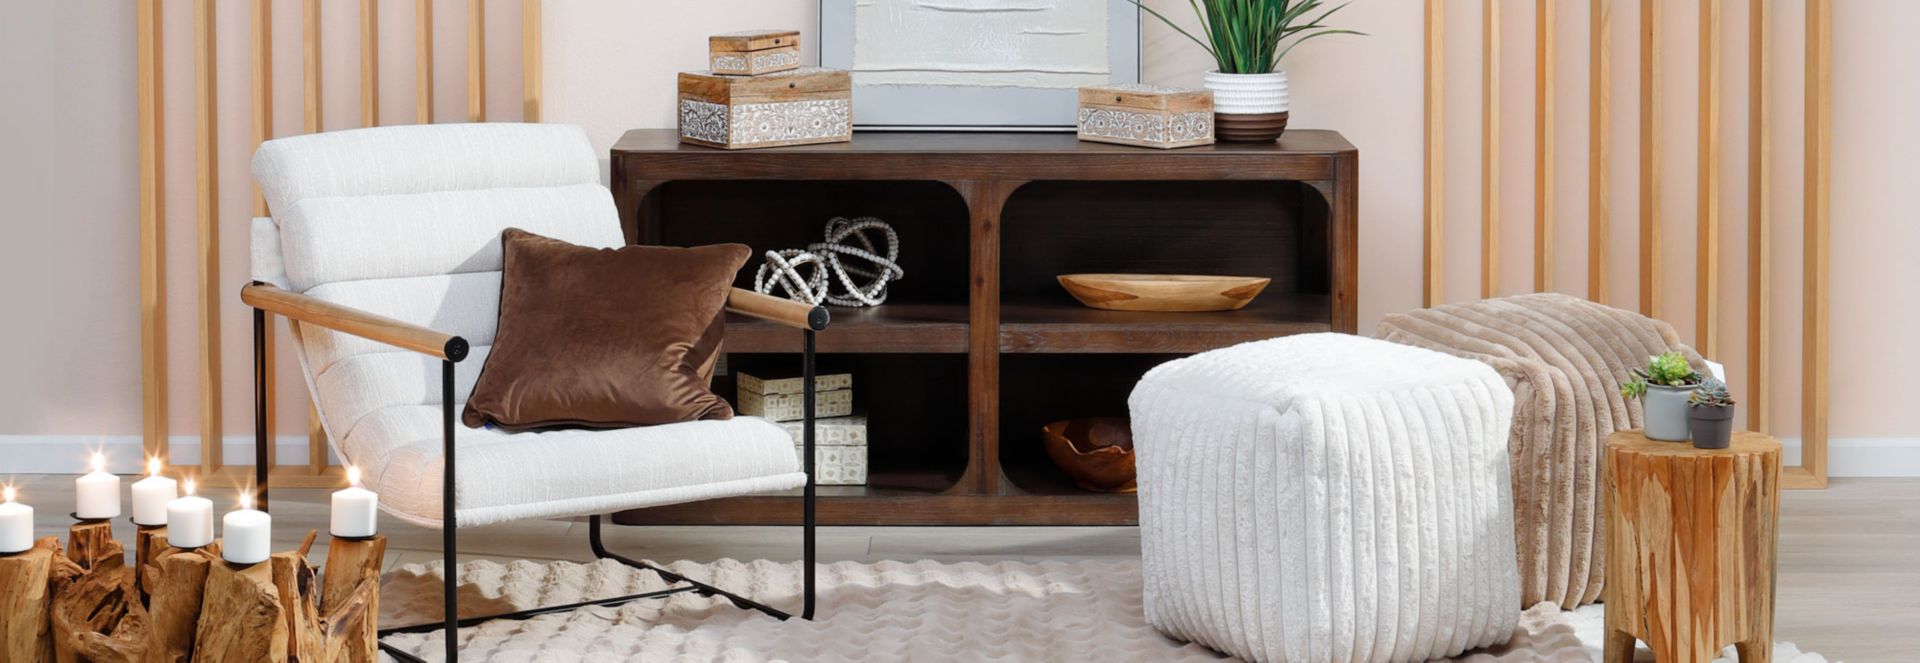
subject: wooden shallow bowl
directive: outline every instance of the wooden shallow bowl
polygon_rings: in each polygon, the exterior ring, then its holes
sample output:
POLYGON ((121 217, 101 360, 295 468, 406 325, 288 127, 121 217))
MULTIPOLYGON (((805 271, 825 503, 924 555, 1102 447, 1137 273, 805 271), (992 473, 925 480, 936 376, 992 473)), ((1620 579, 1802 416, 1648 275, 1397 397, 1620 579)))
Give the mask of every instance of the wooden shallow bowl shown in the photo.
POLYGON ((1112 417, 1093 417, 1058 421, 1043 426, 1044 446, 1049 458, 1073 480, 1080 489, 1106 493, 1135 493, 1135 462, 1130 424, 1128 418, 1112 417))
POLYGON ((1261 277, 1148 274, 1067 274, 1056 277, 1061 285, 1073 296, 1086 306, 1103 310, 1178 312, 1237 310, 1244 307, 1270 283, 1270 278, 1261 277))

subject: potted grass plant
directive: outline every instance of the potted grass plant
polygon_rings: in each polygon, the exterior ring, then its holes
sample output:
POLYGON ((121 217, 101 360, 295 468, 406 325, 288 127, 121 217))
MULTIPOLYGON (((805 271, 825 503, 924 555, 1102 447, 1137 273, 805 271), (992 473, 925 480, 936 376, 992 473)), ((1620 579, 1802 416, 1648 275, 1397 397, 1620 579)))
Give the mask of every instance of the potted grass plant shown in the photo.
POLYGON ((1205 74, 1205 87, 1214 93, 1215 134, 1220 140, 1248 142, 1274 141, 1284 132, 1290 112, 1290 92, 1286 71, 1279 66, 1287 53, 1302 43, 1315 38, 1338 34, 1365 34, 1352 30, 1325 27, 1325 21, 1346 4, 1327 8, 1322 0, 1188 0, 1199 20, 1204 40, 1138 0, 1130 0, 1143 10, 1202 47, 1214 58, 1218 69, 1205 74))
POLYGON ((1689 429, 1694 447, 1704 449, 1725 449, 1730 445, 1731 423, 1736 403, 1729 393, 1727 385, 1719 379, 1706 378, 1692 392, 1687 401, 1689 413, 1689 429))
POLYGON ((1688 400, 1695 387, 1702 382, 1701 376, 1680 352, 1670 352, 1649 358, 1649 365, 1644 369, 1635 368, 1629 371, 1629 381, 1622 386, 1623 397, 1643 399, 1644 434, 1650 439, 1666 441, 1687 441, 1689 434, 1688 400))

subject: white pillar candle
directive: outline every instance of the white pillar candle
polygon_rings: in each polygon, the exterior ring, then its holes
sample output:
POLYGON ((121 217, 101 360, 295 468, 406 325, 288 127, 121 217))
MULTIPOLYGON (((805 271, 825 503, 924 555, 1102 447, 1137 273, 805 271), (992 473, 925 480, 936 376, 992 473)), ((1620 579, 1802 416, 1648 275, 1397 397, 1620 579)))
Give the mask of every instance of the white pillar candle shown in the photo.
POLYGON ((350 486, 332 494, 330 534, 335 537, 365 538, 375 535, 377 531, 377 511, 378 495, 372 491, 360 487, 360 472, 357 467, 350 466, 347 470, 347 476, 350 486))
POLYGON ((158 456, 149 459, 148 468, 149 476, 132 484, 133 514, 134 524, 148 526, 163 526, 168 524, 168 505, 178 497, 177 482, 172 479, 160 475, 161 464, 158 456))
POLYGON ((190 479, 185 482, 186 496, 170 501, 166 507, 168 527, 167 537, 169 546, 185 549, 198 548, 210 544, 214 538, 213 517, 213 506, 210 500, 194 495, 194 482, 190 479))
POLYGON ((252 495, 243 493, 240 502, 240 509, 224 515, 222 526, 222 556, 226 561, 237 564, 256 564, 266 561, 271 553, 271 517, 266 513, 253 509, 252 495))
POLYGON ((32 547, 34 528, 32 507, 15 502, 16 490, 11 486, 7 486, 0 490, 4 497, 4 502, 0 502, 0 554, 12 554, 26 551, 32 547))
POLYGON ((105 460, 103 455, 97 452, 92 455, 91 463, 93 471, 88 474, 76 479, 76 516, 81 519, 89 520, 110 519, 119 516, 121 512, 120 491, 120 478, 104 471, 105 460))

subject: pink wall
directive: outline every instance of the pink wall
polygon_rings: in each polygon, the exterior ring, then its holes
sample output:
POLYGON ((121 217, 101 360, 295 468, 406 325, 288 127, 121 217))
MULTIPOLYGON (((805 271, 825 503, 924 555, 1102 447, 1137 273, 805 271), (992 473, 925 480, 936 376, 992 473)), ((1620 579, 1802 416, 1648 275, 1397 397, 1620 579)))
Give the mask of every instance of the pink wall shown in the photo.
MULTIPOLYGON (((0 160, 0 198, 15 239, 0 244, 0 281, 10 324, 0 325, 0 347, 16 348, 0 367, 0 435, 134 435, 139 411, 132 5, 30 2, 8 8, 0 26, 0 87, 16 94, 0 111, 6 157, 0 160)), ((1920 4, 1897 0, 1835 2, 1832 360, 1834 437, 1920 438, 1920 419, 1904 406, 1920 353, 1905 337, 1920 321, 1920 263, 1905 256, 1920 240, 1920 225, 1906 219, 1915 187, 1906 156, 1920 152, 1920 128, 1906 116, 1920 103, 1920 78, 1911 75, 1920 46, 1900 29, 1920 21, 1920 4)), ((1339 129, 1362 149, 1361 325, 1368 330, 1385 314, 1420 305, 1422 4, 1408 0, 1370 0, 1345 9, 1340 22, 1373 36, 1327 39, 1297 50, 1286 65, 1294 79, 1294 126, 1339 129)), ((581 123, 602 149, 629 127, 672 126, 673 73, 703 66, 705 34, 757 26, 792 26, 815 38, 814 2, 799 0, 730 0, 699 3, 641 3, 573 0, 545 3, 547 121, 581 123)), ((172 3, 166 16, 167 190, 171 431, 198 433, 190 4, 172 3)), ((1778 3, 1774 49, 1775 431, 1796 436, 1799 398, 1801 25, 1799 3, 1778 3)), ((1456 2, 1447 14, 1447 296, 1455 301, 1477 295, 1479 192, 1479 2, 1456 2)), ((1692 337, 1696 18, 1690 6, 1666 13, 1665 200, 1668 245, 1665 317, 1692 337)), ((1503 178, 1503 294, 1530 290, 1532 143, 1532 1, 1503 0, 1503 178)), ((1745 3, 1725 2, 1722 354, 1741 389, 1745 297, 1745 3)), ((1586 2, 1559 0, 1558 290, 1585 293, 1586 2)), ((235 291, 246 276, 247 161, 251 148, 247 5, 223 3, 220 23, 222 275, 235 291)), ((1614 0, 1612 288, 1618 305, 1635 305, 1636 3, 1614 0)), ((325 4, 327 128, 358 126, 357 9, 352 3, 325 4)), ((382 121, 413 121, 412 3, 382 2, 382 121)), ((519 117, 519 1, 489 0, 490 116, 510 120, 519 117)), ((251 430, 247 318, 236 298, 222 301, 224 427, 229 435, 251 430)), ((462 119, 465 93, 464 1, 436 3, 438 119, 462 119)), ((284 3, 275 18, 276 130, 295 134, 301 127, 298 3, 284 3)), ((1144 33, 1145 76, 1149 82, 1195 84, 1209 64, 1198 48, 1149 19, 1144 33)), ((281 430, 303 432, 305 412, 291 354, 283 350, 281 430)), ((1184 2, 1155 0, 1169 14, 1185 16, 1184 2)))

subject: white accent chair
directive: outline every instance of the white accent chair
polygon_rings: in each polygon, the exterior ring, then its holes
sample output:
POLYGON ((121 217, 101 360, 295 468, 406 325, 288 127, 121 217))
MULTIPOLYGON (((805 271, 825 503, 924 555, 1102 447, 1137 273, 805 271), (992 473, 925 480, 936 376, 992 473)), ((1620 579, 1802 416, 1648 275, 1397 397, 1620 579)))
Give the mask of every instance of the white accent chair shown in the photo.
POLYGON ((1138 466, 1145 616, 1151 625, 1169 636, 1196 642, 1250 661, 1294 662, 1369 661, 1400 663, 1458 656, 1465 650, 1507 642, 1520 618, 1507 445, 1514 397, 1500 376, 1484 364, 1431 351, 1344 334, 1310 334, 1243 344, 1168 362, 1146 373, 1129 397, 1138 466))
MULTIPOLYGON (((253 280, 241 298, 255 310, 256 399, 262 394, 261 347, 265 312, 288 316, 301 368, 331 447, 345 462, 358 466, 386 512, 410 523, 443 529, 446 564, 455 569, 455 529, 525 519, 591 516, 590 538, 596 555, 655 570, 687 591, 718 595, 784 619, 786 613, 608 552, 600 542, 600 513, 805 487, 805 601, 803 617, 813 612, 813 543, 812 420, 807 419, 804 472, 788 432, 764 420, 747 417, 605 431, 573 430, 517 434, 455 425, 455 414, 469 395, 495 335, 502 276, 501 231, 512 226, 585 246, 616 247, 625 244, 617 212, 585 132, 574 126, 499 123, 390 127, 296 136, 263 143, 251 168, 274 216, 252 221, 253 280), (456 455, 462 480, 455 482, 456 455)), ((795 327, 806 336, 804 364, 811 399, 813 333, 827 325, 826 310, 736 289, 728 309, 795 327)), ((457 659, 455 573, 447 573, 446 623, 416 630, 446 629, 447 661, 457 659)), ((267 467, 256 476, 266 504, 267 467)), ((258 445, 268 443, 264 423, 258 423, 258 445)))

